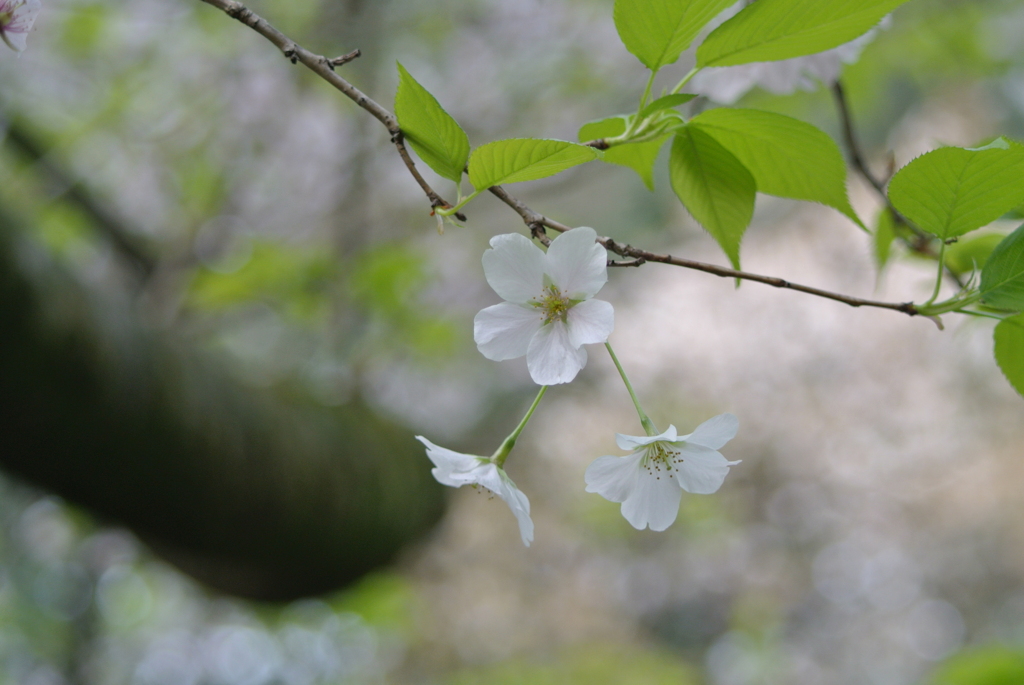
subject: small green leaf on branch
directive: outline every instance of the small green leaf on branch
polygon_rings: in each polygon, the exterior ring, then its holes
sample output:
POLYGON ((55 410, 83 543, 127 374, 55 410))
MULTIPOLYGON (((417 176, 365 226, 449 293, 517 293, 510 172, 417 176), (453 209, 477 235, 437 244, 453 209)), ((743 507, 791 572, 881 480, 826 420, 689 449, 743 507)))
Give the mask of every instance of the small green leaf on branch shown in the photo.
POLYGON ((1019 312, 1024 311, 1024 224, 997 244, 989 257, 982 271, 980 290, 983 302, 991 307, 1019 312))
POLYGON ((553 175, 572 167, 598 158, 598 152, 594 148, 565 141, 548 139, 506 139, 485 144, 474 151, 469 161, 469 180, 478 192, 497 185, 540 179, 553 175))
POLYGON ((944 240, 962 235, 991 223, 1024 201, 1024 147, 1011 145, 1006 149, 991 146, 976 150, 948 147, 930 152, 915 159, 896 174, 889 185, 889 197, 896 209, 922 229, 944 240))
POLYGON ((669 169, 673 189, 690 214, 713 236, 727 254, 734 268, 740 269, 739 250, 743 235, 752 218, 756 194, 755 179, 741 161, 701 128, 687 126, 676 134, 671 150, 669 169))
POLYGON ((396 115, 405 138, 423 161, 441 176, 458 183, 465 168, 470 149, 468 137, 459 124, 445 111, 434 97, 413 78, 399 62, 398 67, 400 79, 395 101, 396 115))
POLYGON ((896 219, 891 209, 885 206, 879 214, 873 240, 874 254, 877 267, 880 272, 884 269, 891 255, 891 247, 896 237, 896 219))
POLYGON ((1024 314, 1005 319, 996 326, 994 334, 994 352, 996 361, 1006 378, 1019 394, 1024 395, 1024 314))
POLYGON ((691 120, 691 124, 708 134, 735 156, 753 174, 759 192, 788 198, 817 202, 835 208, 861 227, 866 229, 849 202, 846 186, 846 165, 839 147, 828 135, 810 124, 787 116, 761 110, 720 108, 707 111, 691 120))
POLYGON ((830 50, 871 30, 884 16, 908 0, 758 0, 713 31, 697 49, 697 67, 726 66, 788 59, 830 50))
POLYGON ((620 37, 627 49, 651 70, 657 72, 660 68, 675 63, 704 26, 719 13, 733 4, 736 0, 616 0, 614 8, 614 21, 620 37))

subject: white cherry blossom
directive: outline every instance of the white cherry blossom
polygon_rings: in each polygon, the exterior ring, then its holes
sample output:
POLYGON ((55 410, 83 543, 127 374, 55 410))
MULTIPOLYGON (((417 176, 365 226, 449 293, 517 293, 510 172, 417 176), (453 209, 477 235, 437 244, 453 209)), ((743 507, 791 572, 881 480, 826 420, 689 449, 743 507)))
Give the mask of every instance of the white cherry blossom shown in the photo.
POLYGON ((688 435, 678 436, 674 426, 656 436, 638 436, 617 435, 617 445, 624 450, 632 450, 632 454, 624 457, 603 456, 594 461, 585 472, 586 491, 599 494, 612 502, 622 503, 621 512, 628 522, 639 531, 649 526, 652 531, 666 530, 677 518, 682 489, 697 494, 712 494, 720 488, 731 467, 739 461, 729 462, 717 451, 736 435, 739 420, 732 414, 722 414, 704 422, 688 435))
POLYGON ((534 538, 534 525, 530 516, 530 504, 528 499, 502 469, 490 458, 460 453, 435 445, 423 436, 415 436, 427 449, 427 455, 435 465, 431 472, 437 481, 444 485, 457 488, 466 485, 481 486, 489 490, 506 502, 518 521, 521 537, 525 546, 529 547, 534 538))
POLYGON ((605 342, 615 326, 613 307, 605 301, 591 299, 607 281, 607 256, 604 248, 596 243, 597 233, 590 227, 578 227, 555 237, 546 253, 521 234, 496 235, 482 258, 486 280, 505 302, 481 310, 474 319, 474 337, 480 351, 488 359, 499 361, 526 356, 528 369, 534 382, 544 386, 570 382, 586 364, 587 354, 582 345, 605 342))
POLYGON ((41 0, 0 0, 0 38, 13 50, 19 53, 25 50, 27 45, 27 34, 31 29, 42 6, 41 0))

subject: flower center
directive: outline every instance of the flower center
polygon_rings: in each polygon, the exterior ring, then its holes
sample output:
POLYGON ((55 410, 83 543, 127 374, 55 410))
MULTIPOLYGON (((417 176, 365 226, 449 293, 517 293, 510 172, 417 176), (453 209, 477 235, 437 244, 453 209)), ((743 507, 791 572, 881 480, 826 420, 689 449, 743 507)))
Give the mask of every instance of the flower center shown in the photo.
POLYGON ((556 286, 552 284, 546 287, 539 298, 535 298, 529 303, 533 306, 541 309, 545 315, 544 324, 548 324, 558 320, 566 323, 567 313, 576 303, 561 293, 560 289, 556 286))
POLYGON ((670 475, 673 471, 678 470, 680 464, 684 461, 681 457, 681 452, 673 449, 671 443, 655 442, 648 447, 640 466, 660 480, 661 474, 670 475))
POLYGON ((0 28, 5 28, 10 24, 13 19, 15 11, 25 3, 25 0, 17 0, 13 2, 0 2, 0 7, 4 8, 0 12, 0 28))

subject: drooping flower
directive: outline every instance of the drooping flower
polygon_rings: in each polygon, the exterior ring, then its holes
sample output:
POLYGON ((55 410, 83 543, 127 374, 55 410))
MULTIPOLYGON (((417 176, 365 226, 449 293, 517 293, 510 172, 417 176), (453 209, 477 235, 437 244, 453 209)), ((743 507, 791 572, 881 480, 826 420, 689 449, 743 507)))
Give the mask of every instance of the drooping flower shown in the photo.
POLYGON ((27 34, 31 29, 42 6, 41 0, 0 0, 0 38, 13 50, 19 53, 25 50, 27 43, 27 34))
POLYGON ((595 242, 597 235, 591 227, 579 227, 566 232, 555 238, 545 254, 522 234, 495 235, 482 258, 486 280, 505 302, 481 310, 474 319, 474 337, 480 351, 488 359, 499 361, 526 356, 531 378, 540 386, 571 382, 587 362, 587 354, 582 345, 605 342, 615 326, 613 307, 607 302, 591 299, 607 281, 607 256, 604 248, 595 242))
POLYGON ((529 548, 534 536, 534 525, 530 516, 530 504, 528 499, 502 469, 490 458, 460 453, 435 445, 423 436, 416 436, 418 440, 426 446, 428 456, 435 466, 431 472, 437 481, 444 485, 457 488, 466 485, 481 486, 489 490, 506 502, 517 519, 523 543, 529 548))
POLYGON ((621 512, 630 524, 639 530, 649 526, 651 530, 662 531, 669 527, 677 518, 682 489, 694 494, 712 494, 720 488, 731 467, 739 461, 729 462, 717 451, 736 435, 739 420, 732 414, 722 414, 702 423, 689 435, 678 437, 674 425, 660 435, 639 437, 617 434, 617 445, 624 450, 632 450, 632 454, 624 457, 603 456, 594 461, 585 472, 586 491, 599 494, 610 501, 622 503, 621 512))

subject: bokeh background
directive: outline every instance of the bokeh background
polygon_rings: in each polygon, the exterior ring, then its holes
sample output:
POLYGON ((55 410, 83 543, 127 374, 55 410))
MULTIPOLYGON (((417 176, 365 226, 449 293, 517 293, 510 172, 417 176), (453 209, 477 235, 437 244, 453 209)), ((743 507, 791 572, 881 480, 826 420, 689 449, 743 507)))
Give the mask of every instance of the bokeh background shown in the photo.
MULTIPOLYGON (((535 393, 522 361, 484 361, 472 343, 472 316, 497 300, 484 281, 479 257, 493 234, 524 230, 516 215, 487 195, 468 207, 469 223, 438 236, 427 204, 377 122, 241 24, 196 0, 46 0, 25 54, 0 54, 0 231, 2 245, 5 376, 10 378, 0 432, 0 665, 0 682, 21 684, 255 685, 541 683, 1008 685, 1024 683, 1024 406, 991 361, 992 322, 946 317, 944 332, 931 322, 658 265, 612 271, 602 297, 616 305, 615 347, 653 419, 686 432, 715 413, 735 412, 742 428, 724 454, 741 461, 716 496, 685 496, 678 522, 664 534, 632 530, 614 505, 583 491, 583 470, 597 455, 617 453, 613 433, 641 430, 624 388, 599 347, 574 384, 552 389, 506 466, 532 501, 537 541, 525 550, 506 505, 468 489, 440 492, 414 434, 466 452, 489 454, 522 414, 535 393), (54 439, 19 448, 21 425, 45 426, 54 439), (129 406, 151 406, 156 420, 131 425, 129 406), (80 389, 97 386, 118 388, 108 406, 80 389), (21 345, 45 352, 32 366, 21 345), (359 498, 363 473, 377 488, 359 498)), ((514 135, 573 139, 581 123, 632 109, 646 75, 616 39, 609 0, 252 0, 251 7, 315 53, 364 52, 343 74, 390 109, 400 61, 461 122, 475 145, 514 135)), ((901 9, 843 76, 866 157, 878 175, 940 144, 970 145, 995 135, 1024 136, 1024 8, 1017 0, 914 0, 901 9)), ((761 196, 743 248, 745 269, 860 296, 899 301, 928 298, 934 268, 904 254, 879 275, 869 237, 828 208, 761 196)), ((661 159, 652 194, 630 170, 596 163, 511 190, 548 216, 650 249, 725 264, 725 258, 673 197, 661 159)), ((755 89, 740 104, 802 117, 842 139, 832 94, 821 88, 781 98, 755 89)), ((869 224, 881 206, 870 187, 851 172, 851 200, 869 224)), ((687 70, 686 57, 664 77, 667 86, 687 70)), ((990 229, 1003 234, 1018 225, 1009 218, 990 229)), ((424 170, 443 195, 453 190, 424 170)))

